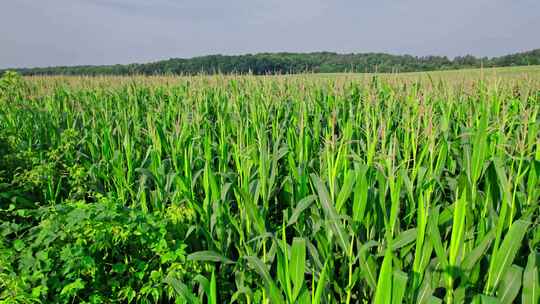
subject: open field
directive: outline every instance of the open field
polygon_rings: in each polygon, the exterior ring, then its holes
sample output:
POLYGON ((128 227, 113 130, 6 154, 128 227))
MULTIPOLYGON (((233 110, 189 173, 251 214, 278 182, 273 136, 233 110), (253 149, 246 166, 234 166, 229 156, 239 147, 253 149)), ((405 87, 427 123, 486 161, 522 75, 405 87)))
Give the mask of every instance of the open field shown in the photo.
POLYGON ((80 88, 114 88, 134 84, 167 86, 174 85, 188 81, 203 82, 222 82, 231 79, 271 79, 278 82, 295 79, 300 83, 307 81, 331 82, 340 85, 352 81, 368 84, 375 76, 391 84, 407 84, 419 82, 426 86, 438 85, 441 81, 446 86, 450 85, 458 88, 469 89, 481 80, 488 82, 494 85, 500 82, 504 82, 508 86, 515 84, 520 87, 529 87, 536 88, 540 86, 540 66, 519 66, 513 67, 457 70, 407 73, 332 73, 267 76, 233 76, 229 75, 209 76, 202 75, 198 76, 26 76, 27 84, 38 94, 50 93, 52 89, 59 87, 80 88))
POLYGON ((533 84, 536 86, 540 83, 540 66, 518 66, 514 67, 489 68, 481 69, 467 69, 440 71, 400 73, 345 73, 313 74, 312 76, 324 78, 370 81, 374 75, 388 82, 395 82, 399 83, 408 82, 421 82, 426 84, 442 82, 446 85, 461 86, 468 87, 471 83, 475 83, 481 80, 492 83, 500 82, 502 81, 508 84, 519 82, 521 83, 525 82, 533 84))
POLYGON ((540 256, 540 66, 529 67, 425 73, 365 75, 357 74, 273 76, 114 77, 19 77, 10 74, 0 80, 0 303, 472 303, 538 303, 540 256))

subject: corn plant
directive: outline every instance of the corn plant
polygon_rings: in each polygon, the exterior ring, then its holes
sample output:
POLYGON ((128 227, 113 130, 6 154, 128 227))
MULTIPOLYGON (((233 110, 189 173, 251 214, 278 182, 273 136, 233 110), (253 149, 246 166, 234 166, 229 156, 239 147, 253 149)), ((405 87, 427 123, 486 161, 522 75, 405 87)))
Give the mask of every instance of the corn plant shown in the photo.
POLYGON ((167 78, 21 78, 9 73, 0 81, 0 303, 70 302, 189 303, 539 303, 540 228, 540 85, 533 79, 459 79, 445 80, 381 77, 372 78, 300 76, 198 76, 167 78))

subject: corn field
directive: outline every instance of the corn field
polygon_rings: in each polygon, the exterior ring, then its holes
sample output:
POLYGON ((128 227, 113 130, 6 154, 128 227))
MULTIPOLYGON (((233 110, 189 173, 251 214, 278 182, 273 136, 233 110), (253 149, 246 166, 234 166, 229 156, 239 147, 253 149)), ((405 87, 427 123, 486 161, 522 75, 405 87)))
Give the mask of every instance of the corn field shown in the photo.
POLYGON ((77 87, 60 80, 52 82, 23 79, 10 72, 0 81, 0 303, 472 303, 539 303, 540 227, 540 85, 532 80, 471 80, 460 86, 443 81, 390 81, 375 76, 369 80, 325 78, 311 76, 287 77, 221 76, 173 78, 165 84, 126 80, 116 85, 93 85, 89 78, 77 87))

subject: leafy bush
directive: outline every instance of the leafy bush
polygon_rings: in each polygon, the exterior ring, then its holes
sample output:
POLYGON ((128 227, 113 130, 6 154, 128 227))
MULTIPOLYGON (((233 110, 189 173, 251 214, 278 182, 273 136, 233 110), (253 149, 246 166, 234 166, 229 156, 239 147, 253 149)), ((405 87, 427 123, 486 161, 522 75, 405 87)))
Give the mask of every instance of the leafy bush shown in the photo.
POLYGON ((90 204, 80 201, 67 202, 34 210, 19 210, 15 213, 20 221, 4 221, 0 226, 0 230, 4 238, 0 263, 2 279, 0 283, 0 298, 11 299, 15 302, 28 302, 32 299, 39 301, 58 302, 101 303, 105 301, 119 301, 143 303, 152 303, 164 298, 172 298, 173 294, 172 289, 165 285, 164 280, 168 275, 188 281, 201 271, 200 267, 191 262, 186 262, 186 246, 176 234, 170 232, 170 222, 158 217, 127 208, 110 199, 98 197, 95 203, 90 204), (26 220, 39 221, 39 224, 30 227, 24 224, 26 220))

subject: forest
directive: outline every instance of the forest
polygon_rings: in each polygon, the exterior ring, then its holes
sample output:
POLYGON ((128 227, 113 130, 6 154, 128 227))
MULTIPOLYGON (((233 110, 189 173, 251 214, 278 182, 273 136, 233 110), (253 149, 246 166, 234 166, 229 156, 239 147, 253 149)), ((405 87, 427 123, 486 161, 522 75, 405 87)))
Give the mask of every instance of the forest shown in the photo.
POLYGON ((461 56, 450 59, 445 56, 428 56, 394 55, 382 53, 342 54, 327 52, 301 53, 266 53, 229 56, 223 55, 213 55, 196 57, 188 59, 176 58, 148 63, 138 64, 91 66, 93 65, 77 66, 66 66, 14 69, 22 75, 171 75, 220 74, 251 74, 255 75, 278 74, 323 73, 341 73, 345 72, 368 73, 392 73, 425 71, 448 70, 471 68, 519 66, 536 65, 540 64, 540 48, 530 51, 490 58, 486 57, 478 58, 471 55, 461 56))

